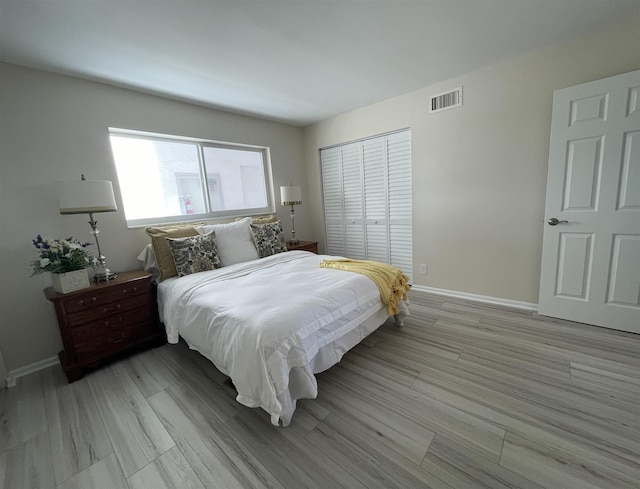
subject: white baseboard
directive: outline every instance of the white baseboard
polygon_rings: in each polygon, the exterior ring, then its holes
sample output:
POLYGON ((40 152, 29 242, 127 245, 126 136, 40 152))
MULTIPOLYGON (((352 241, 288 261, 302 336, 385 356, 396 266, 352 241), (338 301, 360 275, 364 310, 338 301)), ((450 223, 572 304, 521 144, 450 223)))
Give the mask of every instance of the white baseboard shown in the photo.
POLYGON ((15 387, 18 378, 50 367, 55 365, 59 363, 58 355, 50 358, 43 360, 31 364, 8 372, 8 376, 6 380, 7 387, 15 387))
POLYGON ((493 297, 480 295, 469 293, 436 288, 418 285, 414 285, 411 290, 444 296, 475 301, 478 302, 530 311, 538 311, 538 304, 493 297))

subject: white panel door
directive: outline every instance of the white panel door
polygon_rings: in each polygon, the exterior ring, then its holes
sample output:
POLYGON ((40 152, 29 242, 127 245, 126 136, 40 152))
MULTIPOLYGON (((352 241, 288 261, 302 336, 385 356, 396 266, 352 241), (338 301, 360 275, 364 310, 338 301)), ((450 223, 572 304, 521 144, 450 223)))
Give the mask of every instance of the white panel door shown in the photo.
POLYGON ((640 71, 624 74, 554 92, 543 246, 539 303, 539 314, 572 320, 640 334, 640 71))

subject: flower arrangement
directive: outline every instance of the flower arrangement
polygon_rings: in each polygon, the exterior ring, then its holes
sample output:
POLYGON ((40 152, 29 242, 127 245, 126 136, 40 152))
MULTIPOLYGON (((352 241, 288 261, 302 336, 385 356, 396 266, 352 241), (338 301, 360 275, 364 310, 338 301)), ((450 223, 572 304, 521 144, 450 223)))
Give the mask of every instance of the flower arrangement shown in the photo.
POLYGON ((84 269, 93 263, 92 259, 85 248, 92 243, 83 243, 70 237, 63 240, 43 238, 39 234, 36 239, 32 240, 34 245, 38 250, 39 258, 32 262, 33 275, 49 272, 59 274, 84 269))

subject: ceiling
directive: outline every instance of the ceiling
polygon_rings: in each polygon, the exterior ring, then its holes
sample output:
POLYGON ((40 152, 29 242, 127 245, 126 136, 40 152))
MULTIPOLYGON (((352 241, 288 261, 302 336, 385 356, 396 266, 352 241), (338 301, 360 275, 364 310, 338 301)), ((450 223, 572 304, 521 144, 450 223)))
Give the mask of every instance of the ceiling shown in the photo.
POLYGON ((546 45, 604 28, 632 16, 640 17, 640 0, 294 0, 226 1, 157 0, 0 0, 0 61, 76 76, 202 105, 303 126, 363 106, 423 87, 546 45))

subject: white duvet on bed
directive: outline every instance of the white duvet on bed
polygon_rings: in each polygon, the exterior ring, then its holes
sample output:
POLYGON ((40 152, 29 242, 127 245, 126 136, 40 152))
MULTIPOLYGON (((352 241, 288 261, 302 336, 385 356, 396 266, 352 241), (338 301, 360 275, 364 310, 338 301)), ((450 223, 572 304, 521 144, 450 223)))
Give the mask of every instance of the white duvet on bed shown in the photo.
POLYGON ((211 360, 219 370, 230 376, 238 392, 237 400, 248 407, 261 407, 269 413, 273 424, 289 424, 297 398, 317 396, 317 384, 313 375, 337 362, 345 352, 382 323, 388 317, 376 285, 368 277, 352 272, 319 268, 319 263, 326 258, 336 258, 298 251, 292 251, 219 269, 166 280, 159 285, 158 294, 161 318, 165 325, 169 343, 176 343, 181 335, 189 345, 211 360), (290 382, 295 383, 295 396, 289 392, 290 382))

